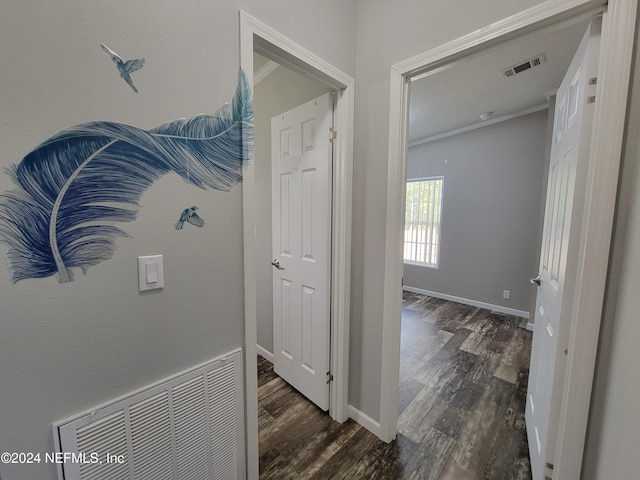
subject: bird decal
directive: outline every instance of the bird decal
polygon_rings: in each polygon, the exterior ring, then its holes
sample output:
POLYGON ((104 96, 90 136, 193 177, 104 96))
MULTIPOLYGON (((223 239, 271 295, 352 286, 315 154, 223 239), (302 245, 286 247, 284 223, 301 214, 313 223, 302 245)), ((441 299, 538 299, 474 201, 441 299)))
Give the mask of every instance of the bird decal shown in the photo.
POLYGON ((145 58, 133 59, 125 61, 115 52, 108 47, 102 42, 101 47, 106 53, 110 55, 112 60, 116 65, 120 73, 120 75, 137 94, 138 90, 134 84, 130 74, 144 67, 145 62, 145 58))
POLYGON ((182 229, 185 222, 187 222, 195 226, 200 227, 204 227, 205 221, 194 212, 199 208, 197 206, 193 206, 186 209, 182 212, 178 221, 175 226, 175 229, 178 230, 182 229))

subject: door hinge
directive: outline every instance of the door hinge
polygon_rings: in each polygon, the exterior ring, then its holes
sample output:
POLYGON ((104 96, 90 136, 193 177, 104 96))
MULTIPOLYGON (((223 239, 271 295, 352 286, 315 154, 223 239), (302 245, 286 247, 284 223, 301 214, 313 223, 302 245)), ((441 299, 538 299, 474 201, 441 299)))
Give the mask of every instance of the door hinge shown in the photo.
POLYGON ((553 480, 553 475, 554 465, 550 463, 546 462, 545 480, 553 480))
POLYGON ((329 136, 329 141, 332 142, 335 140, 336 140, 337 135, 337 131, 330 127, 329 130, 330 135, 329 136))
POLYGON ((591 104, 595 103, 596 99, 596 96, 588 96, 586 102, 587 104, 591 104))
POLYGON ((332 374, 331 374, 329 370, 326 375, 327 375, 327 378, 326 383, 328 384, 334 380, 334 378, 332 374))

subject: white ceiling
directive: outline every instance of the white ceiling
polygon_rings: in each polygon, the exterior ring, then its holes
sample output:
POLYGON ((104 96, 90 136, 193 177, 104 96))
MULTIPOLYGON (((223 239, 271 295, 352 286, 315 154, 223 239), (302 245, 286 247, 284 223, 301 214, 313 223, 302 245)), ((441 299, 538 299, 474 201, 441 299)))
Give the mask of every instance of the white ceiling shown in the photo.
POLYGON ((579 23, 557 30, 531 34, 509 41, 456 63, 449 68, 413 81, 411 85, 409 120, 409 143, 482 122, 479 117, 483 112, 494 112, 493 118, 516 114, 549 102, 545 94, 555 92, 560 83, 586 28, 586 23, 579 23), (539 54, 544 54, 545 63, 506 79, 502 77, 501 70, 519 64, 539 54))

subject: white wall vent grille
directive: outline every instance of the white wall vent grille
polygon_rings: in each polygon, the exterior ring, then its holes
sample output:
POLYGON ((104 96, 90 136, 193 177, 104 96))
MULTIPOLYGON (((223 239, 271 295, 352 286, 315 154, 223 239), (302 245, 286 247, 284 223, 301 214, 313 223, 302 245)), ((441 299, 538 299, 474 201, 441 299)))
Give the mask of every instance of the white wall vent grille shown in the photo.
POLYGON ((505 69, 501 70, 501 74, 503 78, 508 78, 512 77, 517 74, 538 66, 542 65, 545 61, 544 54, 540 54, 536 56, 520 63, 512 66, 505 69))
POLYGON ((235 480, 244 478, 244 408, 242 388, 242 372, 241 351, 237 350, 224 357, 217 359, 69 420, 53 425, 57 450, 69 455, 59 467, 59 479, 67 480, 235 480))

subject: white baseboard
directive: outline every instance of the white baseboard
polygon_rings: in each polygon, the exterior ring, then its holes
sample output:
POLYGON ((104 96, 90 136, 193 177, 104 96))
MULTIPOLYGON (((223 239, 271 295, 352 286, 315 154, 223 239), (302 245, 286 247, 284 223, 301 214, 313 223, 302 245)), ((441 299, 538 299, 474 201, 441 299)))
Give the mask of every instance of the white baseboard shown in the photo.
POLYGON ((526 328, 528 331, 532 331, 533 333, 534 329, 534 323, 532 322, 528 322, 526 328))
POLYGON ((436 292, 421 289, 404 285, 403 289, 409 292, 416 293, 464 304, 507 314, 529 319, 529 312, 502 306, 490 304, 478 301, 436 292))
POLYGON ((368 430, 379 438, 381 437, 380 423, 374 420, 370 417, 362 412, 351 404, 348 404, 348 416, 354 420, 359 424, 368 430))
POLYGON ((274 362, 274 357, 273 353, 270 352, 264 348, 259 345, 257 345, 257 351, 259 355, 260 355, 273 364, 274 362))

